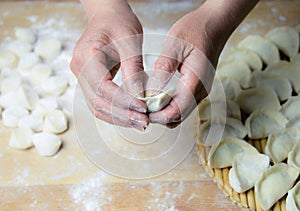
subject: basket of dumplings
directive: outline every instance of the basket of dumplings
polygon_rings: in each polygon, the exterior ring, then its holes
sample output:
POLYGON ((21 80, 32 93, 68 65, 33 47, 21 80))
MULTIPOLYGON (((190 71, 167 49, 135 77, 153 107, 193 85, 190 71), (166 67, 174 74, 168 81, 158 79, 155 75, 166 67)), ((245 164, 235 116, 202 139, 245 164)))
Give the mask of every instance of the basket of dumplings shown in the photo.
POLYGON ((300 26, 294 27, 285 26, 272 29, 265 36, 250 35, 243 39, 236 47, 228 52, 218 66, 216 73, 219 83, 214 83, 211 92, 208 97, 199 104, 199 114, 201 121, 199 125, 198 142, 198 153, 201 160, 221 190, 233 201, 246 210, 282 210, 293 211, 300 210, 300 183, 299 179, 300 167, 300 63, 299 43, 300 26))

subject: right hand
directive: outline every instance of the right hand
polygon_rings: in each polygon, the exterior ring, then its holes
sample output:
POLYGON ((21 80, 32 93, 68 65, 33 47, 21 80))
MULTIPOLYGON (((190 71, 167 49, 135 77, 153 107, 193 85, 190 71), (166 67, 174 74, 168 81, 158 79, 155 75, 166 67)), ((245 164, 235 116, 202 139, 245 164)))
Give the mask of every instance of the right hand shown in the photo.
POLYGON ((103 1, 98 8, 99 2, 94 5, 95 9, 92 4, 90 8, 94 13, 89 15, 89 11, 86 7, 89 18, 88 26, 77 43, 73 53, 73 57, 71 63, 71 70, 76 76, 82 89, 89 107, 95 116, 100 119, 112 124, 128 127, 133 127, 140 130, 145 129, 150 122, 146 114, 147 108, 145 103, 135 97, 144 97, 144 86, 143 88, 144 75, 142 57, 142 27, 139 21, 129 6, 126 1, 110 0, 112 1, 103 1), (123 80, 128 91, 124 90, 112 81, 115 73, 121 66, 123 80))

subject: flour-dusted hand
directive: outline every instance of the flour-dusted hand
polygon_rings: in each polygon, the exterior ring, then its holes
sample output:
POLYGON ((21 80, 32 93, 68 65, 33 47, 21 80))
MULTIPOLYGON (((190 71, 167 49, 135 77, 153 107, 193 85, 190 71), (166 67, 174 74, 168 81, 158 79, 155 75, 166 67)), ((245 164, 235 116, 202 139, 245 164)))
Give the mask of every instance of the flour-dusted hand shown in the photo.
POLYGON ((149 117, 151 122, 175 126, 184 120, 193 110, 197 105, 210 91, 214 76, 214 70, 223 47, 231 33, 250 11, 259 0, 249 0, 245 1, 233 0, 228 1, 222 0, 208 0, 200 8, 186 15, 174 24, 169 31, 166 41, 161 54, 154 65, 154 70, 148 81, 146 89, 149 95, 154 95, 165 87, 176 71, 178 70, 180 74, 179 82, 176 88, 173 98, 165 108, 157 112, 150 113, 149 117))
POLYGON ((145 103, 135 97, 144 97, 144 86, 143 88, 144 75, 142 57, 142 41, 143 33, 141 24, 126 1, 122 0, 81 0, 87 12, 89 20, 87 28, 79 40, 74 50, 73 58, 71 62, 71 69, 78 79, 86 99, 88 105, 96 117, 110 123, 127 127, 133 127, 142 130, 149 124, 149 120, 146 114, 147 108, 145 103), (126 91, 116 84, 112 80, 119 67, 121 67, 123 80, 126 87, 126 91))

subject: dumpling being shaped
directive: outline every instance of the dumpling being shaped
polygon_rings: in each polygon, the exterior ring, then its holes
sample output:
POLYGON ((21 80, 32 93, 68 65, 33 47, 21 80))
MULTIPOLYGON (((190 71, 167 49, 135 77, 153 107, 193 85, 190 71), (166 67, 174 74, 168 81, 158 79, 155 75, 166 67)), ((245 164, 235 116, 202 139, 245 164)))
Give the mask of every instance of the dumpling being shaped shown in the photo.
POLYGON ((248 137, 252 139, 259 139, 264 138, 269 136, 272 132, 284 129, 288 121, 284 115, 280 112, 276 110, 270 109, 264 109, 260 110, 256 110, 246 119, 245 124, 246 127, 248 132, 248 137))
POLYGON ((230 51, 225 58, 225 60, 238 60, 243 62, 248 65, 251 69, 252 70, 261 70, 263 66, 262 60, 260 58, 256 53, 250 50, 244 49, 234 49, 230 51))
POLYGON ((239 106, 233 101, 229 100, 223 101, 214 101, 212 102, 207 99, 204 99, 199 105, 199 115, 201 120, 218 119, 226 117, 231 117, 236 119, 241 120, 241 114, 239 106))
POLYGON ((268 65, 279 62, 280 58, 278 49, 277 49, 276 45, 269 40, 261 36, 257 35, 249 35, 238 44, 238 47, 242 49, 246 49, 254 51, 257 55, 259 55, 265 64, 268 65))
POLYGON ((219 65, 216 72, 219 77, 224 78, 222 77, 227 77, 238 82, 239 82, 240 86, 244 88, 248 88, 249 86, 251 75, 251 71, 247 64, 243 62, 239 61, 232 61, 230 62, 224 63, 219 65))
POLYGON ((288 155, 288 158, 287 163, 292 166, 299 170, 300 172, 300 138, 298 142, 296 145, 295 145, 288 155))
POLYGON ((265 149, 265 154, 267 154, 275 164, 281 162, 287 158, 290 151, 293 149, 294 145, 298 143, 300 139, 300 130, 296 128, 288 128, 275 132, 273 132, 268 138, 267 143, 265 149))
POLYGON ((298 33, 294 28, 287 26, 283 26, 281 27, 277 27, 269 31, 265 36, 267 38, 273 42, 283 53, 289 57, 291 57, 297 54, 299 46, 299 37, 298 33))
POLYGON ((254 186, 256 182, 259 178, 262 173, 269 167, 270 159, 269 157, 263 154, 257 153, 249 153, 243 152, 235 156, 232 163, 232 167, 229 172, 229 182, 231 186, 236 192, 241 193, 242 193, 250 189, 254 186))
POLYGON ((300 209, 300 181, 298 181, 296 185, 290 190, 289 189, 288 194, 286 200, 286 210, 289 211, 299 211, 300 209))
POLYGON ((262 174, 259 179, 255 185, 255 192, 257 201, 260 206, 263 210, 268 210, 281 198, 291 189, 299 174, 298 170, 288 165, 283 163, 279 163, 269 168, 264 172, 262 174))
POLYGON ((213 146, 219 143, 220 140, 223 139, 230 137, 243 138, 247 135, 247 130, 240 120, 239 120, 232 118, 226 118, 226 122, 215 120, 209 120, 201 124, 199 128, 199 137, 198 139, 200 144, 204 145, 205 146, 213 146))
POLYGON ((294 117, 300 116, 300 96, 293 96, 295 97, 290 97, 282 106, 282 110, 281 110, 284 115, 290 120, 296 118, 294 117))
POLYGON ((259 71, 255 71, 252 73, 251 84, 252 82, 251 86, 256 87, 266 86, 272 88, 276 93, 280 101, 283 101, 287 99, 291 96, 292 92, 292 87, 289 80, 271 72, 259 71))
POLYGON ((247 142, 241 139, 235 138, 231 137, 233 138, 227 138, 222 140, 219 144, 212 147, 209 153, 208 158, 208 165, 212 168, 223 168, 232 166, 233 159, 240 153, 246 152, 252 154, 258 154, 258 153, 257 149, 247 142))
POLYGON ((276 94, 274 90, 268 87, 259 87, 257 88, 253 88, 241 91, 236 100, 236 101, 240 107, 245 113, 249 114, 255 111, 255 110, 268 109, 280 110, 281 106, 276 94))

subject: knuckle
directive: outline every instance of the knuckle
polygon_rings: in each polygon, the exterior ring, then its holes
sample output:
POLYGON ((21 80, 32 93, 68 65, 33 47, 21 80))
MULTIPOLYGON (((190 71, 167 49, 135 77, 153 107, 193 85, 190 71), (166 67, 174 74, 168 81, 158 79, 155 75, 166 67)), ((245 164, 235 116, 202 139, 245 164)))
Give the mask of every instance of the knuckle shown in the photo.
POLYGON ((157 70, 169 72, 170 72, 174 71, 172 69, 174 65, 174 62, 176 62, 171 60, 171 59, 166 58, 162 58, 154 64, 154 69, 157 70))

